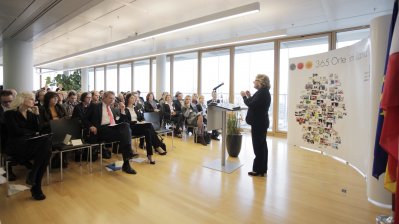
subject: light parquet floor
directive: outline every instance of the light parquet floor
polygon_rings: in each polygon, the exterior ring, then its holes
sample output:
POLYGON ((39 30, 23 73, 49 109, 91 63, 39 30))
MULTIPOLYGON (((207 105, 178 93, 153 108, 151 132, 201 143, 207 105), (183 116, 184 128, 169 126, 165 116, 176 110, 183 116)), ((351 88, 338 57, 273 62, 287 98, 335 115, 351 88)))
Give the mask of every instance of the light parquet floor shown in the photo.
MULTIPOLYGON (((288 148, 286 139, 268 137, 269 153, 269 170, 266 178, 248 176, 247 172, 251 170, 253 155, 250 135, 245 135, 239 160, 245 165, 232 173, 228 174, 202 167, 202 163, 220 158, 221 143, 214 141, 208 147, 193 143, 192 136, 184 140, 174 138, 175 149, 170 149, 170 136, 165 139, 169 148, 167 156, 155 156, 156 165, 151 165, 145 162, 139 164, 133 163, 134 168, 138 171, 138 175, 128 175, 121 172, 100 172, 99 161, 95 162, 93 173, 88 173, 85 165, 79 167, 77 163, 72 162, 68 168, 64 170, 64 182, 58 182, 59 174, 56 170, 52 172, 52 182, 43 188, 48 199, 39 202, 31 200, 29 190, 7 198, 5 185, 0 186, 0 219, 2 224, 35 223, 206 223, 309 223, 375 223, 375 216, 382 214, 390 214, 390 210, 378 208, 367 201, 365 180, 354 169, 327 156, 301 149, 288 148)), ((15 169, 21 184, 25 178, 26 168, 20 167, 15 169)), ((141 156, 145 158, 145 151, 139 150, 141 156)))

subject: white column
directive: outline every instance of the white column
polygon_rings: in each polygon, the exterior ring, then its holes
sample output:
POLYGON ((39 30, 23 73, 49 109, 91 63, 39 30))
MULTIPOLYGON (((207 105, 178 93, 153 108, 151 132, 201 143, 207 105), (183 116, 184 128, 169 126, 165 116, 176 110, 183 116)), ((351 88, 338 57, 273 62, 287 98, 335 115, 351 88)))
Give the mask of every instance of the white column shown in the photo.
POLYGON ((19 92, 24 91, 33 91, 33 50, 32 43, 16 40, 3 40, 4 45, 3 48, 3 65, 4 89, 15 89, 19 92))
MULTIPOLYGON (((81 90, 82 92, 86 92, 89 91, 89 86, 88 88, 89 82, 88 73, 88 68, 82 68, 81 71, 81 90)), ((94 89, 94 87, 91 87, 91 89, 94 89)))
POLYGON ((390 208, 391 206, 391 193, 384 188, 384 180, 385 174, 381 175, 378 180, 372 176, 372 171, 374 155, 374 148, 376 133, 376 129, 378 117, 378 111, 380 102, 381 90, 383 79, 387 48, 389 28, 391 20, 391 15, 388 15, 375 18, 371 21, 370 29, 371 51, 371 58, 370 69, 371 73, 370 88, 371 99, 370 108, 371 125, 370 132, 371 130, 370 147, 370 157, 367 176, 367 195, 369 201, 379 206, 390 208))
POLYGON ((165 92, 166 71, 166 55, 160 55, 156 57, 156 89, 155 91, 156 99, 161 99, 159 98, 161 97, 163 92, 165 92))

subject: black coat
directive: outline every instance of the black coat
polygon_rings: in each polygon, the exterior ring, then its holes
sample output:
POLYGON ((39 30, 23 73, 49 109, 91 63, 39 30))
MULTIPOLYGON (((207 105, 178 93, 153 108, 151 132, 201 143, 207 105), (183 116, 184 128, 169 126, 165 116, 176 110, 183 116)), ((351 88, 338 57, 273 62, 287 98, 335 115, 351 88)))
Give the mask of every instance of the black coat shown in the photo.
MULTIPOLYGON (((99 103, 95 104, 90 104, 89 108, 87 110, 85 118, 83 121, 84 125, 86 128, 90 128, 91 126, 95 126, 97 129, 101 127, 102 113, 102 109, 103 103, 99 103)), ((116 123, 128 122, 129 121, 126 114, 122 114, 117 111, 113 108, 111 106, 111 110, 116 123)))
MULTIPOLYGON (((137 119, 139 122, 144 120, 144 115, 143 110, 136 106, 135 105, 134 109, 137 116, 137 119)), ((129 123, 131 124, 135 122, 131 121, 131 115, 130 111, 126 108, 125 107, 125 111, 128 122, 129 123)))
POLYGON ((267 131, 269 127, 269 118, 268 113, 271 101, 271 96, 269 90, 265 88, 260 88, 253 96, 248 98, 245 96, 243 97, 244 101, 244 103, 248 106, 248 110, 246 118, 246 122, 252 126, 254 126, 259 130, 267 131))

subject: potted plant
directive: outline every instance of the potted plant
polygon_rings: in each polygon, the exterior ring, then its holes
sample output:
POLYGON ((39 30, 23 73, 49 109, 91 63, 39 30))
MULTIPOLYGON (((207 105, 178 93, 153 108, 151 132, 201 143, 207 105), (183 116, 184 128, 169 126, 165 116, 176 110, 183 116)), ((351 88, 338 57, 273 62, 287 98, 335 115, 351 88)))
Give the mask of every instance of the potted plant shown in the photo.
POLYGON ((242 136, 241 132, 242 130, 240 126, 240 120, 238 116, 238 112, 227 113, 227 132, 226 145, 229 156, 234 157, 238 157, 239 153, 240 153, 242 140, 242 136))

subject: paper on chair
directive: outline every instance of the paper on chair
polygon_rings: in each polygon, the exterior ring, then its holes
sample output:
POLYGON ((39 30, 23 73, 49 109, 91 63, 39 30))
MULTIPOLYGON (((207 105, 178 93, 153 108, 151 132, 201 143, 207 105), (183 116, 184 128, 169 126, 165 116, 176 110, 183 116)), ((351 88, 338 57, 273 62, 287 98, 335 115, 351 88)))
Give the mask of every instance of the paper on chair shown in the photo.
POLYGON ((14 195, 18 193, 29 189, 27 186, 18 184, 10 184, 8 190, 8 195, 14 195))

